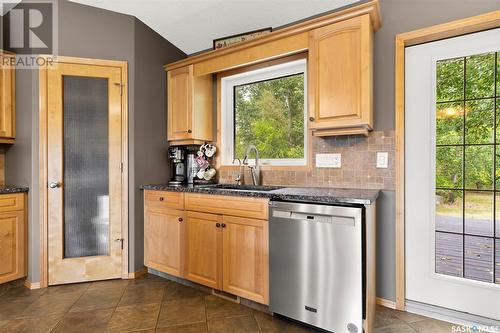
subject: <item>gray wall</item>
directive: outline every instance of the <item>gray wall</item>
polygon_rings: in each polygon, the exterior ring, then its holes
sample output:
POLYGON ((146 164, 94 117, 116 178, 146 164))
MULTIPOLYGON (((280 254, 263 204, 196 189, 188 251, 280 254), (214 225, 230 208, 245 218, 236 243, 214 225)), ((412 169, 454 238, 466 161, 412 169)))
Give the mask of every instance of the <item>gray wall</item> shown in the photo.
POLYGON ((130 155, 130 160, 134 165, 130 171, 134 178, 130 184, 130 201, 134 201, 134 210, 130 210, 131 221, 129 228, 133 233, 134 251, 130 251, 130 270, 136 271, 143 267, 143 195, 139 188, 142 184, 165 183, 170 179, 169 161, 167 157, 166 120, 166 72, 161 68, 165 64, 182 58, 186 55, 137 19, 135 25, 135 74, 136 86, 134 92, 136 104, 134 117, 130 124, 134 129, 133 151, 130 155))
MULTIPOLYGON (((59 4, 59 55, 128 61, 129 145, 129 227, 130 248, 129 263, 131 271, 142 266, 143 237, 142 220, 142 193, 137 189, 145 182, 166 181, 168 172, 166 157, 166 126, 165 114, 166 92, 165 74, 162 68, 163 64, 185 57, 184 53, 133 17, 61 0, 59 4)), ((29 186, 29 260, 28 279, 34 282, 39 281, 39 224, 38 215, 39 207, 37 190, 39 185, 38 178, 38 72, 33 70, 18 70, 16 86, 17 118, 16 129, 17 133, 16 144, 9 149, 6 156, 6 179, 8 183, 29 186)))

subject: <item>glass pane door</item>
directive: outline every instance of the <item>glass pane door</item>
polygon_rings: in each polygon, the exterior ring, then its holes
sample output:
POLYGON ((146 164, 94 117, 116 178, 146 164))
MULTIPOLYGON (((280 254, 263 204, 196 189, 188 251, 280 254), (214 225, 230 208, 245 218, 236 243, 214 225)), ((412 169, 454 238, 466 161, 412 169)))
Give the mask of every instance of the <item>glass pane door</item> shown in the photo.
POLYGON ((63 156, 64 212, 63 216, 64 236, 64 258, 109 255, 109 175, 108 86, 108 79, 76 76, 63 76, 63 156))
POLYGON ((500 283, 500 183, 500 77, 498 73, 500 65, 499 51, 438 61, 436 71, 436 166, 435 269, 437 273, 491 283, 500 283))

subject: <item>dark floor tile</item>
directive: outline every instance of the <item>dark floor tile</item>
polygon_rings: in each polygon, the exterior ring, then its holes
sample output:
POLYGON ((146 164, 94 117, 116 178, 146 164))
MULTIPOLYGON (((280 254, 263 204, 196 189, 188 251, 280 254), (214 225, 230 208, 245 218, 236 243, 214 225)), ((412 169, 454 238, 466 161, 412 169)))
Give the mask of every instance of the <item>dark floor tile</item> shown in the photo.
POLYGON ((121 279, 115 279, 117 280, 112 280, 100 281, 92 282, 87 290, 89 291, 94 290, 105 290, 116 289, 120 289, 124 290, 129 284, 129 280, 121 279))
POLYGON ((164 327, 204 322, 206 321, 205 306, 204 298, 198 297, 200 298, 190 298, 186 299, 169 301, 162 304, 157 326, 158 327, 164 327))
POLYGON ((88 311, 73 313, 69 313, 65 315, 52 332, 55 333, 79 333, 83 332, 87 333, 102 332, 111 318, 113 313, 114 309, 105 309, 103 310, 98 310, 88 311))
POLYGON ((54 293, 49 293, 47 292, 25 309, 22 316, 29 317, 40 317, 48 315, 65 313, 68 312, 71 307, 81 296, 80 292, 54 293))
POLYGON ((397 324, 395 325, 386 326, 382 327, 378 327, 374 329, 374 333, 417 333, 417 331, 407 324, 397 324))
POLYGON ((394 325, 401 325, 406 323, 396 315, 396 311, 382 306, 377 306, 375 316, 374 327, 382 327, 394 325))
POLYGON ((166 287, 166 289, 164 297, 164 301, 168 301, 178 299, 192 298, 203 297, 209 294, 208 293, 198 289, 178 283, 174 282, 170 282, 166 287))
POLYGON ((44 288, 31 290, 25 287, 17 287, 7 291, 1 296, 2 298, 6 297, 7 298, 16 297, 25 298, 29 298, 33 299, 33 300, 42 295, 47 291, 47 288, 44 288))
POLYGON ((208 332, 211 333, 259 333, 259 329, 256 321, 253 316, 249 315, 241 316, 227 318, 214 319, 208 321, 208 332))
POLYGON ((402 320, 406 323, 410 323, 428 319, 428 318, 415 314, 408 312, 403 311, 393 310, 394 314, 400 319, 402 320))
POLYGON ((200 323, 196 324, 182 325, 164 328, 158 328, 155 333, 206 333, 208 332, 207 325, 206 323, 200 323))
POLYGON ((408 324, 413 328, 420 333, 449 333, 455 331, 456 333, 458 325, 449 323, 442 321, 431 319, 428 319, 408 324), (455 330, 452 329, 455 328, 455 330))
POLYGON ((207 316, 208 319, 222 318, 236 316, 248 315, 252 314, 252 310, 249 308, 241 305, 221 298, 216 296, 211 295, 205 297, 207 316))
POLYGON ((160 303, 156 304, 140 304, 118 307, 113 314, 105 330, 107 332, 120 332, 146 330, 155 328, 160 308, 160 303))
POLYGON ((297 324, 282 318, 274 317, 268 314, 259 312, 255 312, 254 315, 260 329, 261 333, 277 333, 284 332, 295 333, 299 333, 312 332, 308 327, 297 324))
POLYGON ((151 283, 135 285, 130 285, 126 288, 120 301, 118 306, 123 306, 135 304, 160 303, 162 301, 165 288, 165 284, 153 282, 151 283))
POLYGON ((0 320, 5 320, 18 318, 23 316, 23 314, 29 306, 35 302, 35 300, 30 298, 7 298, 2 296, 0 299, 0 320))
POLYGON ((86 311, 91 310, 100 309, 113 308, 117 306, 124 292, 124 288, 116 288, 102 289, 90 289, 85 292, 70 309, 70 312, 86 311))
POLYGON ((129 284, 139 284, 155 282, 156 283, 162 283, 166 284, 170 281, 166 279, 156 275, 151 274, 147 274, 135 279, 129 280, 129 284))
POLYGON ((55 327, 62 317, 62 315, 51 315, 49 316, 45 316, 41 318, 26 318, 0 321, 0 332, 5 333, 46 333, 51 332, 54 327, 55 327))
POLYGON ((83 294, 89 287, 91 283, 74 283, 76 284, 71 284, 52 286, 48 287, 45 293, 45 295, 54 295, 75 294, 79 294, 77 293, 83 294))

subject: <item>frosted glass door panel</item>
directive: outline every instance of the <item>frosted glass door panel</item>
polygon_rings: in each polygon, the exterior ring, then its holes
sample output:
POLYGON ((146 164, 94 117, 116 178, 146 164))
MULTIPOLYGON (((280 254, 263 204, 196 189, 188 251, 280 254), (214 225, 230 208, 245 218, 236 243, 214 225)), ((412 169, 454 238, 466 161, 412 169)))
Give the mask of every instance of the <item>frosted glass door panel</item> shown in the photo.
POLYGON ((109 176, 108 79, 74 76, 63 76, 63 164, 64 175, 63 180, 64 188, 64 257, 68 258, 109 255, 109 176))

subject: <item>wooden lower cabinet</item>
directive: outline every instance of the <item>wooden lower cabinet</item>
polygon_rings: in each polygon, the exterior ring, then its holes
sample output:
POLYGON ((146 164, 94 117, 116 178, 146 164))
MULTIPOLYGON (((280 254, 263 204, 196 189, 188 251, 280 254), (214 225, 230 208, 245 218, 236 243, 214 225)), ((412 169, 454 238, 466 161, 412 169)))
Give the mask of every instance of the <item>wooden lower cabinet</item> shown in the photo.
POLYGON ((156 210, 146 208, 144 224, 144 260, 145 266, 176 276, 182 277, 184 268, 183 260, 184 252, 185 212, 178 210, 156 210))
POLYGON ((187 259, 186 278, 190 280, 207 286, 216 289, 222 289, 222 262, 221 258, 222 250, 222 228, 220 227, 222 222, 222 216, 214 214, 210 214, 193 212, 187 212, 187 259))
POLYGON ((223 290, 263 304, 268 304, 268 288, 269 280, 268 276, 269 272, 268 261, 268 221, 262 220, 227 216, 223 216, 223 222, 224 226, 223 231, 223 290))
POLYGON ((22 203, 22 205, 16 209, 7 211, 1 209, 0 216, 0 283, 2 283, 18 279, 26 276, 27 270, 27 233, 26 218, 24 208, 25 194, 10 194, 8 195, 0 195, 0 201, 4 200, 22 203))
MULTIPOLYGON (((264 304, 268 304, 269 297, 268 240, 268 219, 258 219, 242 216, 249 211, 251 217, 254 211, 259 211, 261 203, 256 203, 256 209, 249 210, 247 206, 242 210, 234 209, 240 216, 223 215, 227 210, 222 211, 218 214, 193 211, 188 208, 193 208, 186 203, 186 210, 164 208, 178 201, 178 198, 171 198, 165 195, 161 205, 157 203, 156 196, 146 191, 144 232, 145 266, 169 274, 187 279, 214 289, 220 290, 264 304)), ((220 200, 221 196, 214 196, 213 200, 220 200)), ((192 198, 187 202, 197 202, 192 198)))

